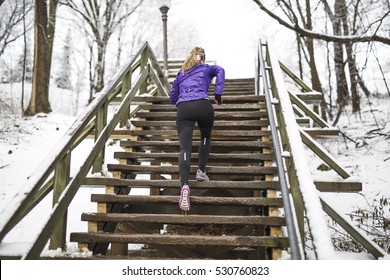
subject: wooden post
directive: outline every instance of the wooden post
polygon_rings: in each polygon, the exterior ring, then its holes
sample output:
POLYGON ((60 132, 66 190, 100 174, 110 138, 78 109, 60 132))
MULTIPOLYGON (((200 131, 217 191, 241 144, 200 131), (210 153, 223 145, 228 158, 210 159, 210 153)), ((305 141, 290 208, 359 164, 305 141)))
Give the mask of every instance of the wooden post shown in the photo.
MULTIPOLYGON (((107 124, 107 118, 108 102, 106 101, 102 107, 97 111, 95 121, 95 142, 96 142, 101 133, 107 124)), ((105 149, 105 145, 103 145, 101 150, 95 161, 93 165, 92 170, 93 173, 100 172, 102 171, 102 167, 104 162, 105 149)))
MULTIPOLYGON (((130 89, 131 87, 132 71, 130 70, 125 76, 122 81, 121 97, 122 101, 124 99, 126 94, 130 89)), ((120 127, 127 127, 130 116, 130 106, 126 111, 121 119, 120 123, 120 127)))
MULTIPOLYGON (((70 168, 71 154, 67 153, 57 164, 55 170, 53 192, 53 206, 58 203, 60 197, 63 191, 68 183, 70 179, 70 168)), ((66 240, 67 218, 67 211, 58 221, 54 229, 53 233, 50 240, 49 249, 54 250, 58 248, 65 249, 66 240)))

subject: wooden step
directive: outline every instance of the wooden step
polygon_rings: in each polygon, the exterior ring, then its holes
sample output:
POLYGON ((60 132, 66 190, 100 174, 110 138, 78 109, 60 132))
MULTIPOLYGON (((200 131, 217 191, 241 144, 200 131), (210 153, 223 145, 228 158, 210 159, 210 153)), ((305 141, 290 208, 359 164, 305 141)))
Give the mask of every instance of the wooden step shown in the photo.
MULTIPOLYGON (((195 196, 191 196, 191 204, 194 205, 200 204, 201 205, 213 205, 236 206, 265 206, 282 207, 282 198, 252 197, 217 197, 195 196)), ((91 202, 107 203, 132 204, 155 204, 159 205, 166 204, 172 204, 177 205, 179 201, 179 196, 161 195, 152 196, 144 195, 133 195, 91 194, 91 202)))
MULTIPOLYGON (((260 151, 264 148, 269 148, 273 147, 272 142, 267 142, 259 140, 245 141, 216 141, 212 140, 212 152, 217 150, 244 151, 260 151)), ((158 149, 160 151, 179 151, 179 141, 132 141, 128 140, 126 141, 121 141, 120 146, 123 148, 135 148, 143 150, 154 150, 158 149)), ((200 141, 194 141, 193 144, 194 152, 199 148, 200 141)))
MULTIPOLYGON (((179 180, 139 180, 123 179, 96 177, 92 177, 84 179, 83 183, 86 187, 97 186, 131 187, 132 188, 179 188, 180 184, 179 180)), ((189 183, 192 189, 211 189, 240 190, 280 190, 278 181, 257 181, 259 180, 251 181, 213 181, 201 182, 190 180, 189 183)), ((322 192, 358 192, 362 191, 362 183, 355 181, 322 181, 316 180, 314 182, 318 190, 322 192)))
MULTIPOLYGON (((130 179, 105 178, 101 177, 91 177, 84 179, 83 184, 89 187, 92 186, 107 186, 120 187, 143 188, 172 188, 179 189, 180 184, 179 180, 142 180, 138 179, 134 180, 130 179)), ((279 182, 275 181, 261 181, 257 180, 253 181, 200 181, 190 180, 189 183, 192 189, 212 189, 235 190, 279 190, 279 182)))
POLYGON ((244 225, 258 225, 281 226, 286 226, 284 217, 253 216, 233 216, 211 215, 199 215, 157 214, 108 213, 83 213, 81 219, 82 221, 101 222, 135 222, 146 223, 169 224, 186 224, 184 225, 203 224, 244 225))
MULTIPOLYGON (((261 109, 265 110, 266 106, 262 103, 252 103, 248 104, 223 104, 220 106, 214 106, 214 110, 217 111, 229 111, 233 112, 240 111, 253 111, 253 110, 257 111, 261 109)), ((168 104, 138 104, 139 108, 144 110, 153 111, 176 111, 176 106, 168 104)))
POLYGON ((216 246, 239 247, 258 247, 262 246, 271 247, 284 248, 288 247, 288 237, 252 236, 208 236, 186 235, 171 235, 149 234, 122 234, 98 232, 96 233, 89 233, 79 232, 77 233, 71 233, 70 238, 70 242, 89 243, 98 243, 102 242, 107 243, 149 244, 193 246, 216 246))
MULTIPOLYGON (((218 166, 207 166, 207 171, 209 175, 232 175, 236 174, 244 176, 257 176, 264 175, 277 174, 277 167, 249 166, 230 166, 226 167, 218 166)), ((143 165, 107 164, 108 171, 113 172, 117 171, 125 173, 146 174, 178 174, 178 166, 155 166, 143 165)), ((192 166, 190 172, 195 173, 198 167, 192 166)))
MULTIPOLYGON (((241 120, 229 121, 215 120, 214 123, 213 129, 227 129, 225 128, 240 130, 252 130, 259 129, 263 127, 267 127, 269 124, 268 120, 241 120)), ((152 128, 150 127, 157 128, 161 129, 163 127, 176 128, 176 121, 163 120, 155 121, 149 121, 131 120, 131 122, 134 126, 139 127, 152 128)), ((195 125, 195 129, 199 126, 195 125)))
MULTIPOLYGON (((213 163, 217 162, 224 163, 235 163, 239 162, 244 163, 252 163, 257 162, 264 160, 270 161, 274 160, 274 154, 252 153, 210 153, 208 163, 213 163)), ((129 159, 135 162, 149 162, 153 161, 164 162, 170 162, 177 161, 180 153, 160 153, 128 152, 114 152, 114 158, 119 159, 129 159)), ((199 158, 198 153, 194 153, 191 157, 191 159, 196 160, 199 158)))
MULTIPOLYGON (((174 140, 178 139, 177 130, 170 129, 164 130, 159 129, 151 130, 126 130, 116 130, 112 133, 111 137, 117 139, 127 139, 132 136, 138 136, 148 138, 153 138, 154 140, 169 139, 174 140)), ((217 140, 224 139, 235 139, 239 141, 242 140, 253 140, 258 139, 263 136, 271 136, 271 132, 267 130, 230 130, 213 130, 211 138, 217 140)), ((200 131, 196 129, 193 133, 193 137, 195 140, 200 138, 200 131)))
MULTIPOLYGON (((265 101, 265 97, 263 95, 259 96, 253 95, 230 95, 226 96, 222 96, 224 104, 225 103, 248 103, 259 102, 263 102, 265 101)), ((134 97, 134 102, 144 102, 163 103, 169 103, 169 97, 165 96, 138 96, 134 97)), ((213 98, 213 96, 210 97, 213 98)))
MULTIPOLYGON (((267 117, 267 112, 265 111, 254 111, 244 112, 240 111, 236 112, 235 111, 231 112, 227 111, 217 111, 213 114, 215 115, 215 120, 229 120, 234 119, 238 120, 243 119, 258 119, 267 117)), ((136 116, 137 118, 154 119, 163 119, 165 120, 176 119, 176 113, 175 111, 169 112, 164 111, 160 112, 138 112, 136 116)))

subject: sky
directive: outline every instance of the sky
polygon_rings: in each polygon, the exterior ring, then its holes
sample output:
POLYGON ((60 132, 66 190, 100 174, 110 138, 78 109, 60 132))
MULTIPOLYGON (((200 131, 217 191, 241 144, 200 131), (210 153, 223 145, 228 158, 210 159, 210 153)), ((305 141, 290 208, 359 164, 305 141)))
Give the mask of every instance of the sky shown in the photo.
POLYGON ((168 13, 168 29, 172 20, 172 24, 182 20, 193 23, 199 30, 200 43, 205 48, 207 59, 215 60, 215 62, 225 68, 227 77, 253 77, 255 68, 254 63, 256 50, 260 37, 266 37, 277 36, 280 27, 263 14, 258 7, 253 1, 247 0, 199 0, 195 1, 177 0, 173 0, 171 4, 171 8, 168 13))

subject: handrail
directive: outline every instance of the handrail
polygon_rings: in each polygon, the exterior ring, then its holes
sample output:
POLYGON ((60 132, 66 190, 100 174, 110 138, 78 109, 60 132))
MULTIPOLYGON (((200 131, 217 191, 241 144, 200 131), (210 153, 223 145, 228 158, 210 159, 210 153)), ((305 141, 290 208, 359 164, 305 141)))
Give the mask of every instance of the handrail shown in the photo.
MULTIPOLYGON (((57 191, 58 201, 54 200, 52 210, 46 223, 30 249, 23 258, 29 259, 38 258, 57 225, 57 220, 64 218, 68 207, 78 190, 83 179, 87 174, 92 166, 103 166, 103 160, 102 155, 107 141, 122 118, 129 118, 131 102, 137 94, 142 94, 147 87, 148 77, 156 85, 158 94, 167 96, 170 89, 170 84, 164 75, 156 58, 148 43, 144 42, 136 48, 133 54, 120 70, 93 100, 76 120, 56 146, 22 187, 0 214, 0 242, 31 210, 46 195, 52 190, 57 191), (70 180, 70 153, 95 129, 95 142, 92 149, 78 172, 70 180), (119 107, 112 117, 108 120, 107 107, 118 94, 122 94, 122 101, 119 107), (132 77, 138 68, 140 69, 138 77, 132 77), (60 166, 65 164, 65 167, 56 169, 60 166), (134 84, 129 86, 134 78, 134 84)), ((55 246, 64 247, 63 240, 55 246)), ((57 235, 61 235, 65 229, 61 230, 57 235)))
MULTIPOLYGON (((295 210, 295 215, 289 214, 297 220, 301 242, 304 245, 304 209, 306 209, 309 228, 312 228, 315 223, 316 230, 311 230, 316 257, 322 259, 329 258, 328 250, 322 250, 316 246, 317 242, 321 243, 321 248, 326 247, 333 248, 330 238, 324 238, 322 234, 317 234, 327 230, 325 221, 319 217, 314 217, 312 213, 316 213, 316 209, 321 209, 320 199, 315 195, 317 191, 307 165, 297 123, 291 120, 295 119, 291 102, 287 90, 284 85, 279 64, 277 60, 270 51, 271 48, 268 42, 263 44, 260 41, 260 48, 265 45, 266 49, 266 56, 264 59, 261 50, 262 77, 264 92, 269 95, 268 100, 267 109, 271 118, 274 113, 277 119, 272 125, 270 120, 270 126, 276 126, 276 121, 278 126, 280 135, 280 143, 278 131, 273 133, 273 138, 275 149, 283 149, 285 152, 279 151, 276 157, 278 169, 279 179, 285 180, 286 172, 289 178, 284 187, 281 185, 282 196, 287 202, 284 204, 285 212, 295 210), (287 152, 289 154, 283 159, 281 154, 287 152), (287 200, 291 196, 292 194, 293 202, 287 200), (287 170, 283 169, 284 164, 287 166, 287 170), (317 197, 309 203, 308 200, 317 197), (273 103, 277 103, 277 107, 273 103)), ((287 230, 297 229, 296 225, 293 219, 287 225, 287 230)))
MULTIPOLYGON (((279 180, 286 219, 287 229, 291 254, 291 258, 295 260, 304 259, 302 244, 298 238, 299 232, 296 225, 296 219, 292 208, 293 206, 290 200, 290 195, 288 187, 288 183, 286 177, 286 172, 283 161, 282 156, 281 146, 278 133, 276 129, 277 126, 274 114, 274 110, 271 99, 272 99, 269 89, 268 78, 264 57, 263 58, 262 43, 260 39, 260 42, 258 52, 258 65, 259 65, 257 77, 262 77, 263 85, 263 89, 265 97, 272 138, 277 166, 279 180)), ((256 94, 260 95, 259 81, 256 88, 257 90, 256 94)))

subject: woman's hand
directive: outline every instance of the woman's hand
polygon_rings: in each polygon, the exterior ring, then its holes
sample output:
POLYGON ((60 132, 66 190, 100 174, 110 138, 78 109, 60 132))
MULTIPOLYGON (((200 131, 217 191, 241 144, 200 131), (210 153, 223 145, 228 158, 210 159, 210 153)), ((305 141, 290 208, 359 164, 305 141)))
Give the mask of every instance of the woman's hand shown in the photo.
POLYGON ((214 104, 219 105, 223 104, 222 103, 222 99, 221 95, 217 94, 214 94, 215 99, 214 100, 214 104))

